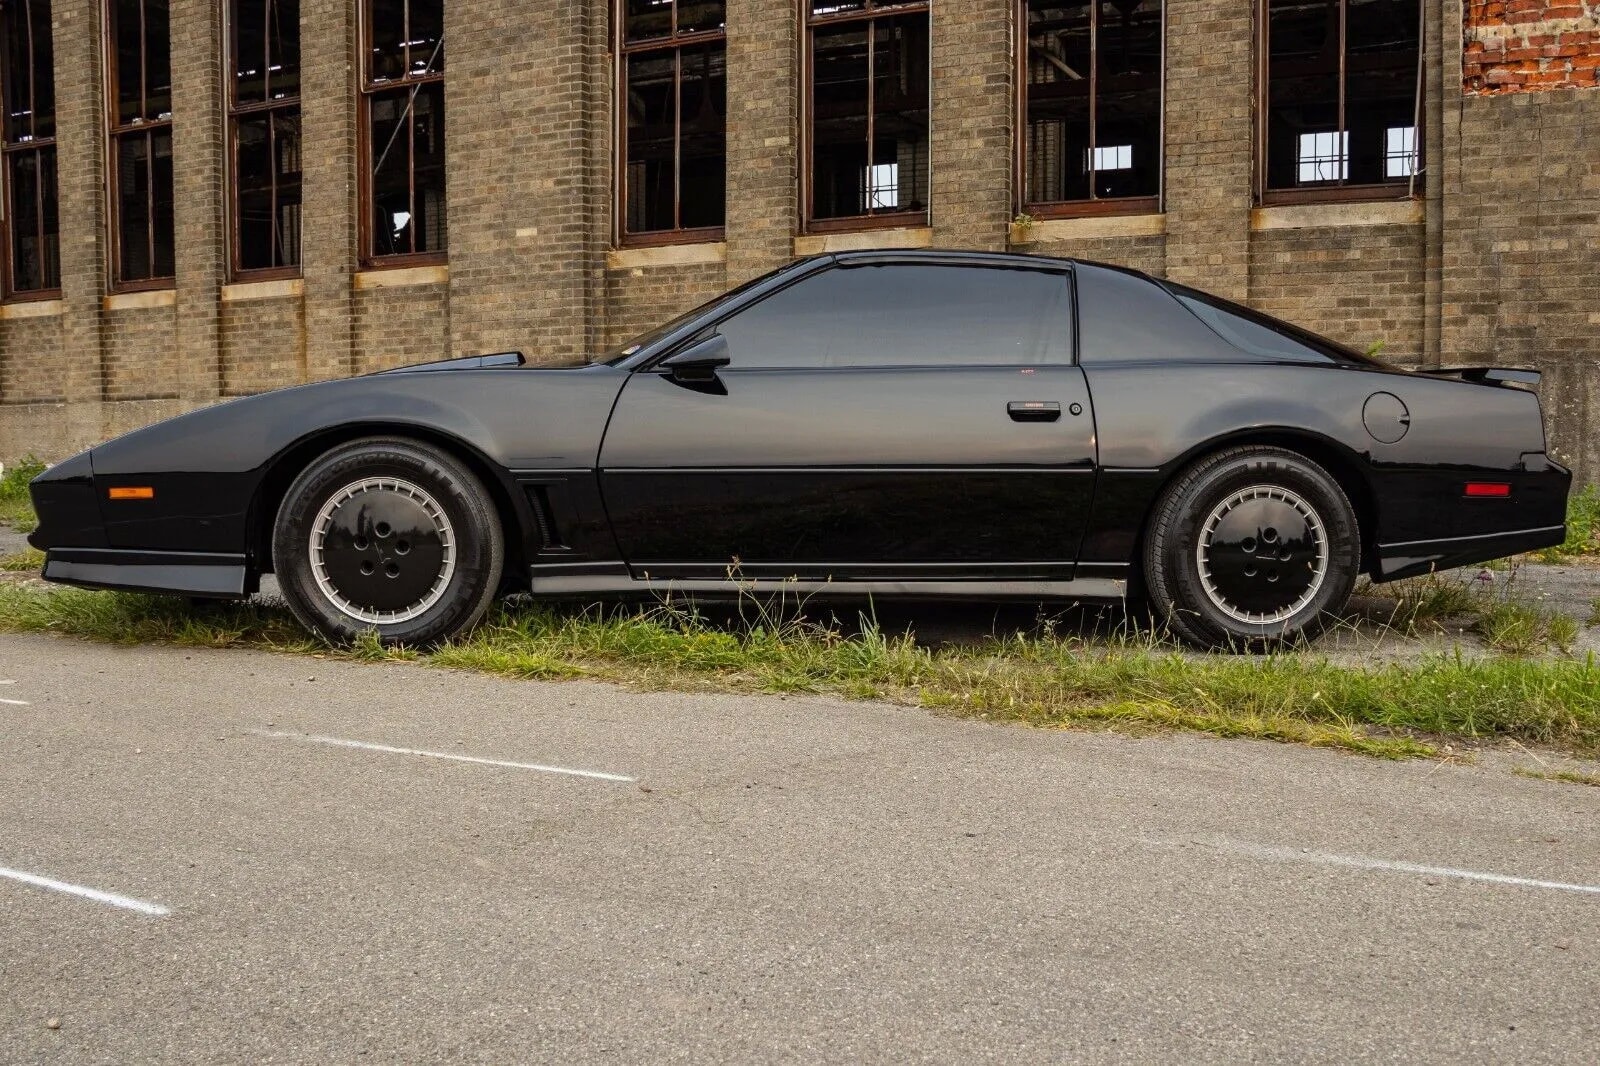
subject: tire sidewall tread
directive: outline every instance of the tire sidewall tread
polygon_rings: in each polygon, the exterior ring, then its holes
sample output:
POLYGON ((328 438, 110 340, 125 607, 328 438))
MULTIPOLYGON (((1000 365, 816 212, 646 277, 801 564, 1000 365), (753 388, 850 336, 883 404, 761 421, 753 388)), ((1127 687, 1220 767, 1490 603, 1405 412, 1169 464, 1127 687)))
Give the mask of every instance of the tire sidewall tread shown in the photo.
POLYGON ((419 441, 397 437, 368 437, 340 444, 313 461, 295 480, 284 497, 274 523, 272 543, 273 562, 283 596, 296 619, 323 638, 341 644, 375 628, 384 645, 431 646, 466 632, 484 616, 499 586, 504 563, 504 534, 498 513, 479 479, 457 458, 419 441), (421 616, 406 622, 378 626, 346 616, 324 596, 313 577, 309 555, 310 522, 329 497, 351 482, 372 476, 394 476, 413 481, 433 495, 450 520, 457 545, 456 569, 442 599, 421 616))
POLYGON ((1148 525, 1142 569, 1154 615, 1187 643, 1209 648, 1253 649, 1317 635, 1332 614, 1345 608, 1360 569, 1360 534, 1355 511, 1341 485, 1320 465, 1298 453, 1279 447, 1245 445, 1230 448, 1200 459, 1173 480, 1160 495, 1148 525), (1242 623, 1218 610, 1204 591, 1195 557, 1199 525, 1222 498, 1247 486, 1269 484, 1293 490, 1317 511, 1329 545, 1328 572, 1316 596, 1287 620, 1266 624, 1242 623))

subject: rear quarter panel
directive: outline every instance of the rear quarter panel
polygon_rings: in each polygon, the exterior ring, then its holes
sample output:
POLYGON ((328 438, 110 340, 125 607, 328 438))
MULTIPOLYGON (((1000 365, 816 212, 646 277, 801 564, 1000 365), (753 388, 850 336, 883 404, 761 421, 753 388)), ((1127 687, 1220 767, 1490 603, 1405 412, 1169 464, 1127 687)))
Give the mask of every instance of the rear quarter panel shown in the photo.
POLYGON ((1462 536, 1560 523, 1564 500, 1549 499, 1548 482, 1523 474, 1524 456, 1545 450, 1536 396, 1523 390, 1439 379, 1404 372, 1336 365, 1169 363, 1086 366, 1097 421, 1103 490, 1097 498, 1095 523, 1084 558, 1126 559, 1159 488, 1192 459, 1237 440, 1266 435, 1305 439, 1337 453, 1357 472, 1369 491, 1369 544, 1462 536), (1411 424, 1403 439, 1389 445, 1373 438, 1362 421, 1367 399, 1382 391, 1398 397, 1409 408, 1411 424), (1519 487, 1512 501, 1466 500, 1461 493, 1468 477, 1492 474, 1519 487))

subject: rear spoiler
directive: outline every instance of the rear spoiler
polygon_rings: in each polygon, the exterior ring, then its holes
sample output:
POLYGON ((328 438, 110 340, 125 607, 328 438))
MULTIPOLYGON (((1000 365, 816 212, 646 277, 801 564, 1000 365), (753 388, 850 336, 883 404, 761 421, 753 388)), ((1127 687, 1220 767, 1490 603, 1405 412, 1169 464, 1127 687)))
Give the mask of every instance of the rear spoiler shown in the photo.
POLYGON ((1428 369, 1426 368, 1416 371, 1426 376, 1439 377, 1454 377, 1467 382, 1494 384, 1513 384, 1537 385, 1541 379, 1541 371, 1525 368, 1510 368, 1474 366, 1428 369))

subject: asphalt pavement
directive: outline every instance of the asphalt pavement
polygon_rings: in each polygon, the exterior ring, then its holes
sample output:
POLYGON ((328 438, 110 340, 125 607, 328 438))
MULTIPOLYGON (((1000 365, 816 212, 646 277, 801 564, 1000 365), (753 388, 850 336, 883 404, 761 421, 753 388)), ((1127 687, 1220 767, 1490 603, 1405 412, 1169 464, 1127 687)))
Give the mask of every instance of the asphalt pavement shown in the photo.
POLYGON ((8 1062, 603 1061, 1445 1061, 1594 1062, 1600 1027, 1600 791, 1463 764, 1389 763, 1310 749, 1188 736, 1135 738, 985 725, 897 707, 816 699, 636 692, 599 684, 518 682, 405 665, 365 665, 250 652, 110 647, 48 637, 0 636, 0 1059, 8 1062))

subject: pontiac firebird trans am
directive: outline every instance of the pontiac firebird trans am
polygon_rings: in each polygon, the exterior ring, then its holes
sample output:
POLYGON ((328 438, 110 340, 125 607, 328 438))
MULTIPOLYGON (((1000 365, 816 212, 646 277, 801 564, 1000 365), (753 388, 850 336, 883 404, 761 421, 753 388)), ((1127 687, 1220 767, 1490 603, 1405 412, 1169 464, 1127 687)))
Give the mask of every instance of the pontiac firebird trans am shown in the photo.
POLYGON ((270 571, 299 620, 334 641, 374 629, 386 643, 429 644, 467 631, 500 591, 599 598, 670 589, 704 595, 785 588, 806 595, 1105 601, 1141 594, 1180 637, 1201 645, 1250 647, 1307 634, 1344 605, 1359 574, 1384 582, 1561 542, 1571 474, 1548 457, 1533 371, 1469 368, 1409 372, 1392 369, 1306 331, 1184 286, 1106 265, 1016 255, 897 251, 828 255, 791 264, 687 313, 599 361, 566 367, 524 367, 520 353, 466 358, 293 388, 213 406, 126 435, 52 467, 32 484, 49 581, 221 598, 249 596, 270 571))

